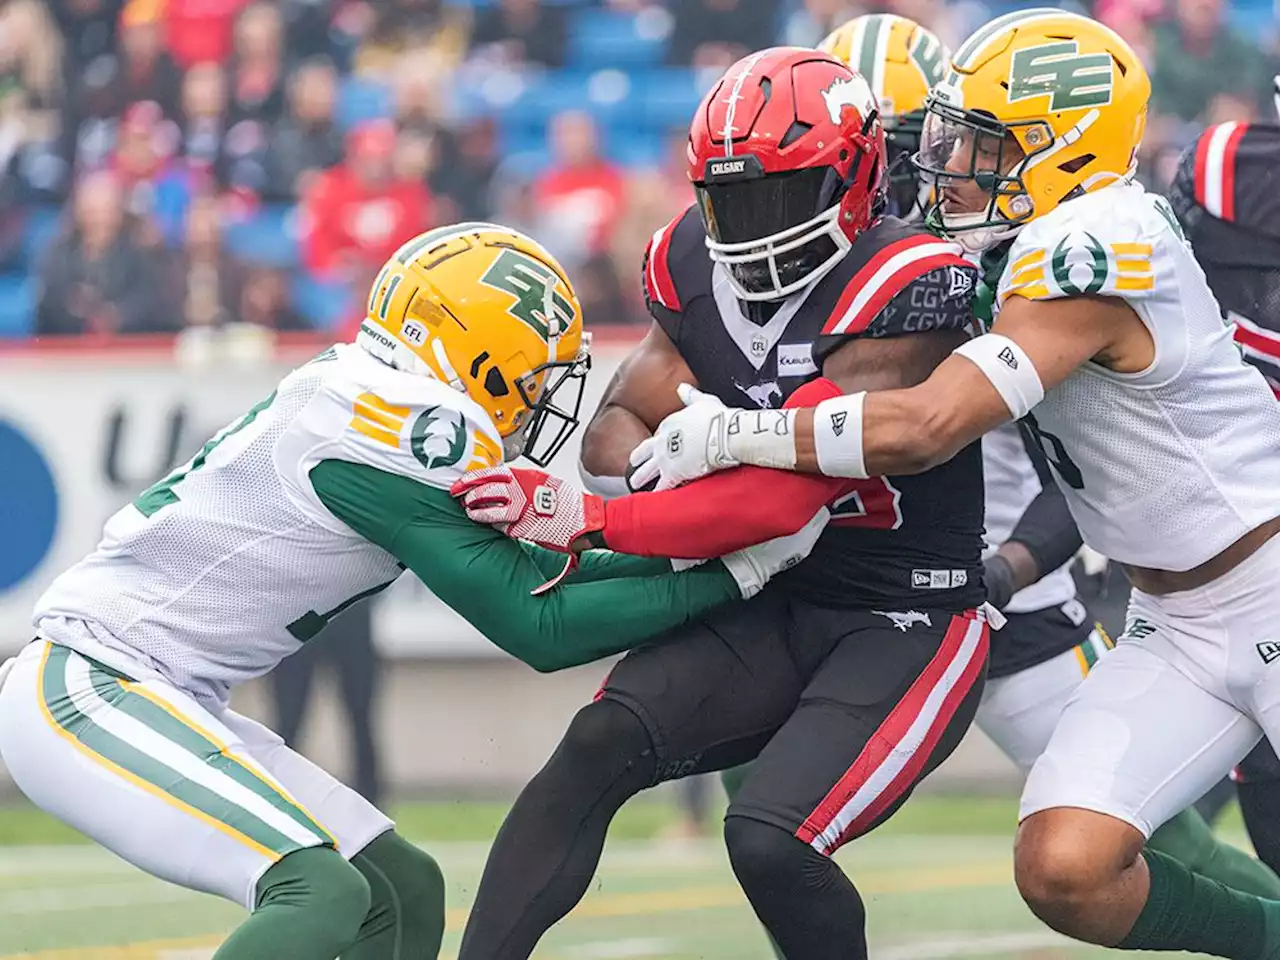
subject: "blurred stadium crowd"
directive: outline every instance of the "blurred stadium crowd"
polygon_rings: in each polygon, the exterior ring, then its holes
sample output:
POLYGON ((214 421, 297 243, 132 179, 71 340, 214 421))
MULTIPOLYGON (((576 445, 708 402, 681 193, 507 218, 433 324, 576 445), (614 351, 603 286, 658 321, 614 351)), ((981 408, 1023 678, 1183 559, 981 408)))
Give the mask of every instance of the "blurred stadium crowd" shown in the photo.
MULTIPOLYGON (((644 322, 637 271, 645 240, 693 198, 683 167, 685 129, 702 91, 744 52, 778 43, 813 46, 831 29, 861 12, 895 12, 930 26, 953 48, 979 23, 1022 4, 991 0, 284 0, 0 0, 0 338, 158 333, 245 323, 278 330, 345 329, 357 319, 372 275, 400 241, 436 223, 492 218, 540 237, 572 271, 591 325, 644 322)), ((1171 174, 1178 152, 1206 123, 1270 114, 1270 78, 1278 71, 1277 11, 1270 0, 1097 0, 1087 12, 1117 28, 1144 57, 1155 85, 1141 175, 1159 188, 1171 174)))

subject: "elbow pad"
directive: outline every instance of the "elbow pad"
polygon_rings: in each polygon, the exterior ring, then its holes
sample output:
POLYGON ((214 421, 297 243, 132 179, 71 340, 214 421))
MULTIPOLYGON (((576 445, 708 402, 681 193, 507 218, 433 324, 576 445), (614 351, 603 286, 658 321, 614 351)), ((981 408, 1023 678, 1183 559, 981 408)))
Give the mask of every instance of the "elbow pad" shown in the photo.
POLYGON ((1002 398, 1013 419, 1021 419, 1044 398, 1044 387, 1030 358, 1015 341, 999 334, 990 333, 972 339, 956 348, 953 353, 963 356, 979 368, 1002 398))

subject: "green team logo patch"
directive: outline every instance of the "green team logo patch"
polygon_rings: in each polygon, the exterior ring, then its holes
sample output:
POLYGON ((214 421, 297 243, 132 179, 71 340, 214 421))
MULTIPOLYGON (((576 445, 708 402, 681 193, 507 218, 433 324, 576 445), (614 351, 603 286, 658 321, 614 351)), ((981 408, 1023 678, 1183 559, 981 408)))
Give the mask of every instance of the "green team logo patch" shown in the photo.
POLYGON ((417 417, 411 430, 410 449, 414 457, 428 470, 456 465, 463 458, 467 449, 467 429, 459 412, 433 406, 427 408, 417 417))
POLYGON ((1075 296, 1096 294, 1104 288, 1110 269, 1110 264, 1105 250, 1098 240, 1089 233, 1083 232, 1083 243, 1076 243, 1074 237, 1063 238, 1055 248, 1051 260, 1052 277, 1066 296, 1075 296), (1082 278, 1087 270, 1089 277, 1082 285, 1076 282, 1076 278, 1082 278))
POLYGON ((1101 106, 1111 103, 1114 79, 1112 58, 1107 53, 1079 54, 1077 40, 1065 40, 1018 50, 1013 54, 1007 96, 1008 103, 1048 96, 1050 112, 1101 106))
POLYGON ((509 313, 533 329, 544 339, 549 339, 551 322, 554 317, 558 334, 573 324, 576 314, 570 301, 557 291, 552 293, 552 317, 547 317, 547 294, 549 286, 553 292, 560 280, 555 272, 545 264, 519 251, 508 248, 502 250, 480 280, 483 284, 511 295, 515 300, 508 309, 509 313))

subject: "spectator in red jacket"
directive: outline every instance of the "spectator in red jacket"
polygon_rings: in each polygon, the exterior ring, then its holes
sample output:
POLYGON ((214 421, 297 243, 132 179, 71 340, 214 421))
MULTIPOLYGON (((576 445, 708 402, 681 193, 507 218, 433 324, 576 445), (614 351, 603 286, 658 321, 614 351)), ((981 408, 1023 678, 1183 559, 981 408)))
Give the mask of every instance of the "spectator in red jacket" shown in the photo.
POLYGON ((249 0, 168 0, 165 12, 166 39, 168 48, 181 67, 187 69, 199 63, 226 61, 231 51, 233 29, 236 17, 249 0))
POLYGON ((318 175, 304 202, 305 225, 304 258, 307 268, 321 278, 346 280, 360 286, 371 282, 376 271, 404 241, 429 227, 430 194, 420 180, 404 179, 395 174, 396 130, 391 121, 371 121, 356 127, 348 137, 346 160, 337 166, 318 175))
POLYGON ((568 267, 605 252, 609 248, 614 227, 623 211, 626 187, 621 171, 600 155, 598 133, 594 120, 585 112, 573 110, 560 113, 552 119, 550 134, 554 163, 537 182, 535 190, 539 221, 547 235, 547 242, 568 267))

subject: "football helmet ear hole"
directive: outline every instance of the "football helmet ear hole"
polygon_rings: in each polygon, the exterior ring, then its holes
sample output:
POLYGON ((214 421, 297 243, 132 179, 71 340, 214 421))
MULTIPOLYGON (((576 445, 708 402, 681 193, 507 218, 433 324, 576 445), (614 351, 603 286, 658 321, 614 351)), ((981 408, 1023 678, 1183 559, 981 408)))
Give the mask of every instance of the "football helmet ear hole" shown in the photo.
POLYGON ((510 389, 500 370, 496 366, 490 368, 486 374, 483 382, 485 390, 497 399, 509 395, 510 389))

